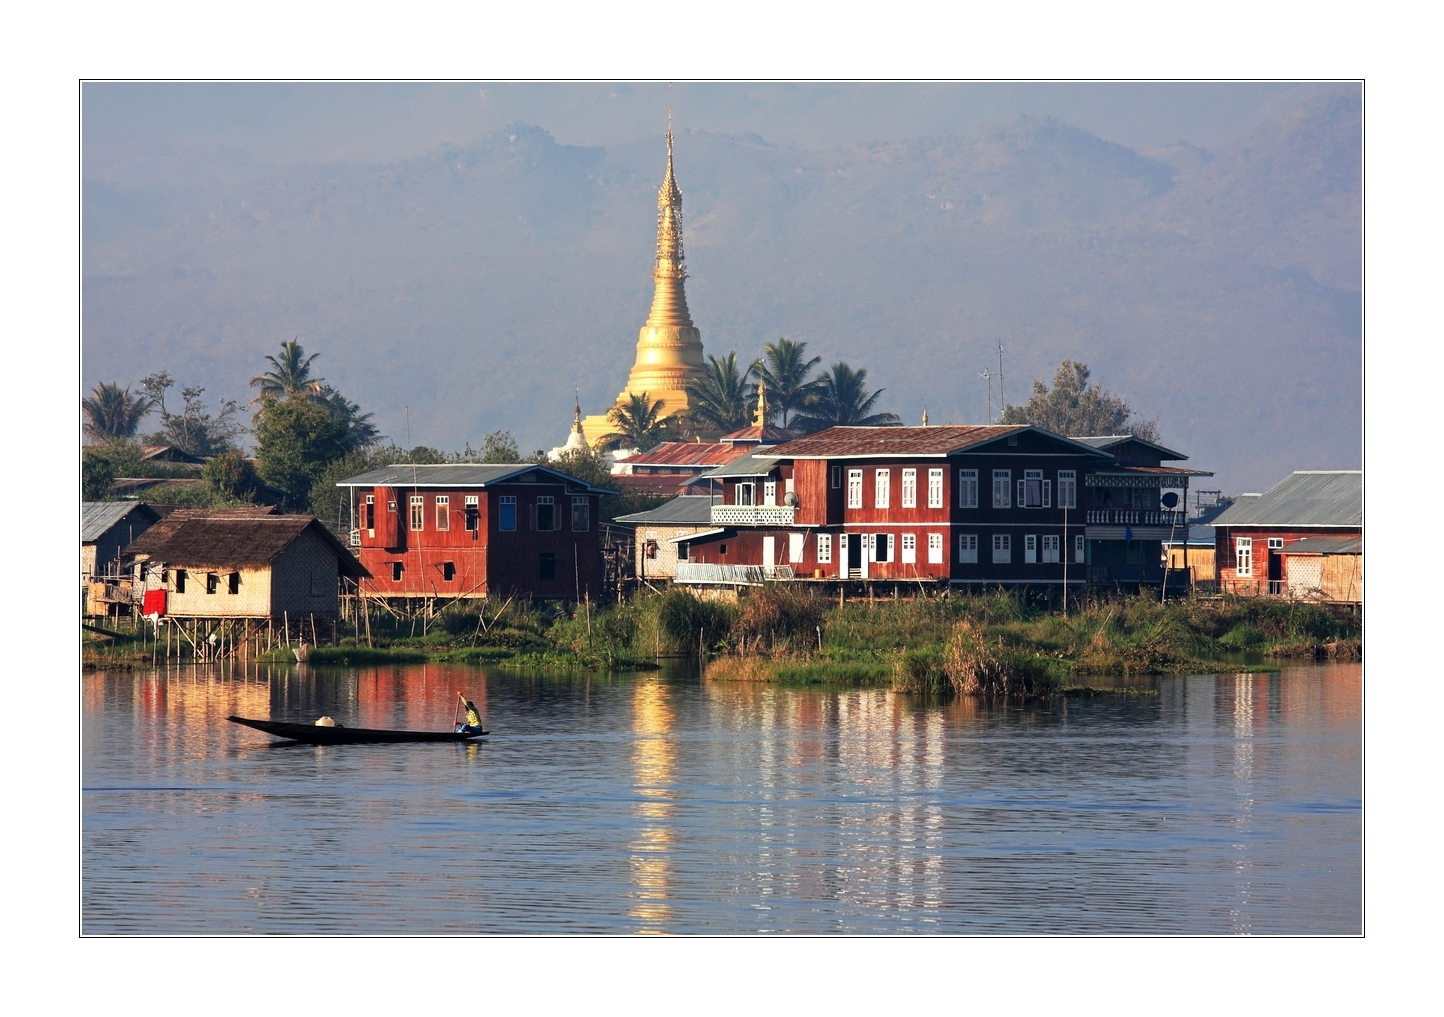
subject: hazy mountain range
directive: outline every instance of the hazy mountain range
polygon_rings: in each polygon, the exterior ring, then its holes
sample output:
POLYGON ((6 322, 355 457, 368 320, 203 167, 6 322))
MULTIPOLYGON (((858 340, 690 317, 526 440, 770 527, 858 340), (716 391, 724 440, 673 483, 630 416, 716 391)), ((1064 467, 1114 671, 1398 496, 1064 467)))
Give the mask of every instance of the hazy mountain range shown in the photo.
MULTIPOLYGON (((773 146, 761 137, 678 131, 675 166, 684 198, 689 303, 709 352, 751 355, 780 334, 810 343, 815 353, 866 367, 885 407, 916 423, 925 402, 932 422, 981 422, 988 412, 983 368, 996 372, 1001 341, 1009 402, 1024 401, 1031 378, 1049 379, 1063 357, 1088 361, 1097 379, 1126 398, 1227 491, 1261 490, 1296 468, 1359 468, 1362 455, 1362 110, 1358 87, 1316 89, 1227 144, 1133 150, 1053 119, 1023 116, 981 131, 900 143, 821 149, 773 146)), ((276 165, 228 148, 167 152, 121 167, 86 164, 83 194, 83 381, 132 380, 161 367, 215 395, 237 396, 282 340, 299 336, 328 380, 375 415, 383 431, 403 444, 408 410, 412 442, 454 449, 498 427, 513 430, 527 449, 559 444, 569 425, 574 387, 586 412, 601 412, 623 385, 650 298, 656 191, 666 158, 661 139, 600 147, 561 145, 542 129, 518 124, 471 143, 400 161, 276 165)))

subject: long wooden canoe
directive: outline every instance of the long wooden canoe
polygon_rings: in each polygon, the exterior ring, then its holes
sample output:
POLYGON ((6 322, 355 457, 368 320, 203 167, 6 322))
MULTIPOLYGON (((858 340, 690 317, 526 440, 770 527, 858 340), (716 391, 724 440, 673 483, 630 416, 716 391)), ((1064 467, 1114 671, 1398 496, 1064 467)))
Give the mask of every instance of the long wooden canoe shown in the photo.
POLYGON ((311 724, 278 722, 245 718, 232 715, 227 720, 279 737, 305 743, 323 745, 369 743, 422 742, 463 742, 489 735, 489 731, 472 729, 465 732, 439 731, 392 730, 321 726, 311 724))

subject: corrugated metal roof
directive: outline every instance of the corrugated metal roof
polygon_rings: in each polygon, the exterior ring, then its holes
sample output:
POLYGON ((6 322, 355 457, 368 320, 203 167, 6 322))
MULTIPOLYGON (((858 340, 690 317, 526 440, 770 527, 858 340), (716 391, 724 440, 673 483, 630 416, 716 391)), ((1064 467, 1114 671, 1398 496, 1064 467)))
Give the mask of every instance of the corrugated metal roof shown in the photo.
MULTIPOLYGON (((1186 527, 1179 527, 1172 543, 1176 547, 1184 544, 1213 547, 1216 543, 1216 534, 1212 526, 1204 524, 1193 524, 1186 527)), ((1170 543, 1166 539, 1165 544, 1170 543)))
POLYGON ((753 425, 722 436, 719 440, 723 442, 754 443, 773 445, 778 445, 797 439, 799 435, 789 430, 771 425, 764 427, 753 425))
POLYGON ((633 524, 672 525, 693 525, 710 523, 710 509, 714 499, 707 496, 684 495, 675 498, 654 509, 616 517, 615 522, 633 524))
POLYGON ((725 464, 746 453, 744 449, 739 449, 728 443, 674 442, 665 442, 650 450, 622 461, 629 466, 691 466, 701 470, 725 464))
POLYGON ((1234 504, 1213 520, 1213 526, 1362 526, 1362 471, 1297 471, 1260 496, 1241 496, 1234 504))
POLYGON ((1125 475, 1136 474, 1178 476, 1182 477, 1195 476, 1213 476, 1213 472, 1171 467, 1119 466, 1112 468, 1101 468, 1091 469, 1090 472, 1100 475, 1125 475))
POLYGON ((1095 436, 1080 436, 1072 439, 1103 450, 1109 450, 1118 445, 1126 442, 1132 441, 1152 449, 1160 454, 1160 458, 1170 460, 1186 460, 1190 457, 1159 444, 1142 439, 1130 434, 1123 435, 1095 436))
POLYGON ((548 466, 537 464, 432 464, 422 465, 398 464, 373 470, 338 482, 337 487, 366 487, 377 486, 400 487, 480 487, 516 479, 528 473, 534 472, 582 486, 591 493, 616 494, 614 489, 597 487, 548 466))
POLYGON ((786 459, 906 456, 944 456, 1029 430, 1100 456, 1106 454, 1074 440, 1028 425, 946 425, 933 427, 863 427, 839 426, 787 443, 769 454, 773 457, 786 459))
POLYGON ((751 452, 746 452, 731 462, 701 475, 698 479, 718 479, 728 477, 740 477, 763 476, 777 469, 777 460, 771 457, 771 446, 763 446, 751 452))
POLYGON ((109 529, 121 521, 130 513, 138 510, 149 515, 152 522, 158 515, 148 508, 133 501, 115 501, 113 502, 82 502, 82 526, 81 541, 85 543, 97 541, 109 529))
POLYGON ((153 526, 129 545, 125 552, 127 558, 145 557, 174 567, 228 569, 269 564, 304 531, 311 528, 337 552, 341 574, 361 579, 369 574, 342 543, 314 517, 306 515, 274 515, 261 517, 209 516, 177 513, 153 526))
POLYGON ((1281 553, 1286 554, 1355 554, 1362 553, 1362 536, 1337 536, 1335 537, 1314 537, 1302 539, 1295 543, 1285 545, 1281 553))

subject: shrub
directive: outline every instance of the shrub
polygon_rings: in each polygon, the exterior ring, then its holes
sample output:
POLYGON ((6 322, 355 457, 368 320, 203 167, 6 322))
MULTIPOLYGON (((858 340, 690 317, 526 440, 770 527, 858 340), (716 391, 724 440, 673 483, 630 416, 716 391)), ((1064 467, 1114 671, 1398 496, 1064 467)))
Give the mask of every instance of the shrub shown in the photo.
POLYGON ((656 613, 658 628, 668 644, 667 648, 675 652, 689 653, 697 650, 699 637, 704 636, 712 644, 726 638, 731 630, 735 609, 721 602, 702 600, 690 593, 679 589, 670 589, 656 599, 656 613))
POLYGON ((815 642, 817 629, 821 626, 828 605, 812 591, 795 589, 781 584, 770 584, 755 590, 741 602, 734 628, 737 634, 750 640, 767 639, 774 647, 779 639, 786 640, 797 646, 810 647, 815 642))
POLYGON ((943 668, 954 691, 963 694, 1040 696, 1052 694, 1058 684, 1047 662, 1033 655, 1019 650, 987 645, 970 624, 960 624, 948 646, 943 668))

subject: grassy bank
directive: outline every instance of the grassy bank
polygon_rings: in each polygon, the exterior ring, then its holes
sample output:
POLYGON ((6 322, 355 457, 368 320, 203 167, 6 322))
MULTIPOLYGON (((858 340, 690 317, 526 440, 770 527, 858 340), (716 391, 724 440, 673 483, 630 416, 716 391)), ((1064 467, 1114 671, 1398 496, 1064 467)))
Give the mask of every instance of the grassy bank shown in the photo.
MULTIPOLYGON (((311 663, 350 665, 431 661, 490 663, 524 671, 632 670, 654 666, 658 656, 706 657, 708 679, 806 684, 868 684, 923 694, 1045 694, 1071 686, 1086 686, 1089 676, 1276 670, 1285 659, 1361 659, 1360 620, 1316 605, 1264 599, 1176 601, 1161 605, 1151 598, 1098 600, 1073 609, 1067 619, 1003 592, 838 604, 798 587, 779 585, 756 589, 735 604, 701 600, 682 590, 642 596, 621 605, 566 607, 525 602, 457 604, 426 620, 374 615, 369 630, 309 649, 311 663)), ((149 647, 142 638, 86 633, 86 660, 102 667, 150 660, 149 647)), ((251 659, 283 663, 294 660, 288 650, 278 649, 251 659)))

